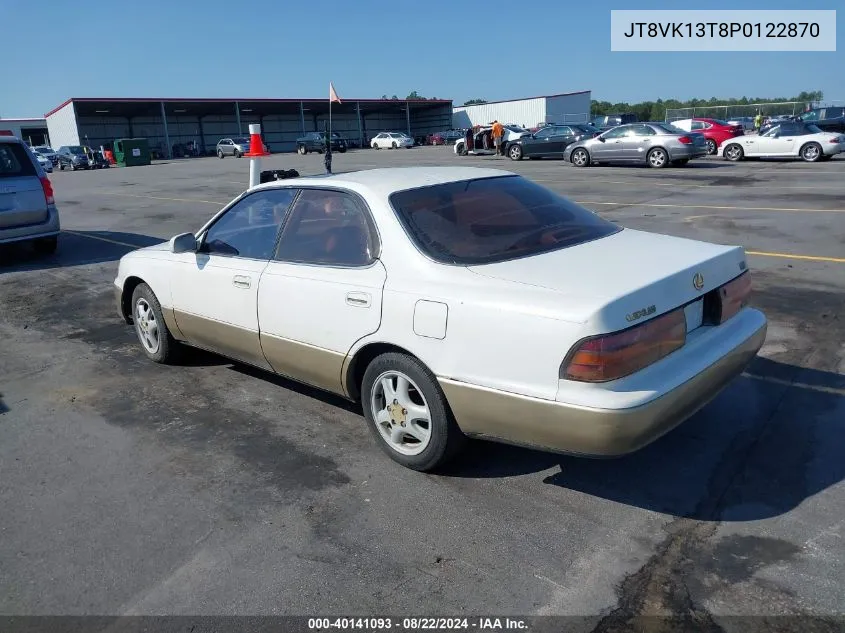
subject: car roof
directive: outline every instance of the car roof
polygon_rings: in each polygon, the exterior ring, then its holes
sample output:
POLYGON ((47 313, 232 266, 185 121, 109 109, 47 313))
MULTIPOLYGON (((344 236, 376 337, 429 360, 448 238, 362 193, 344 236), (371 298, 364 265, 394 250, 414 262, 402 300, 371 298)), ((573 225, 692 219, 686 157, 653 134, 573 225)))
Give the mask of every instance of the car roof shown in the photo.
POLYGON ((395 192, 427 186, 474 179, 518 175, 513 172, 496 169, 469 167, 396 167, 371 169, 345 173, 280 180, 262 184, 252 190, 296 186, 312 186, 316 184, 330 185, 359 191, 365 189, 374 195, 386 197, 395 192))

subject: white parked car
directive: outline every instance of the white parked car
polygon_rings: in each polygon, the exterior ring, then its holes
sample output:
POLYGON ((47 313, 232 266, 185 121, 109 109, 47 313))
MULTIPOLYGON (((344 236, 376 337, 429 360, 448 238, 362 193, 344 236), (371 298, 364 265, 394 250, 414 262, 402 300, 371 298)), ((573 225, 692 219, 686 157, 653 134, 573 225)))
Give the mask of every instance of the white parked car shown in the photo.
POLYGON ((392 132, 383 132, 374 137, 371 141, 371 147, 375 149, 396 149, 400 147, 410 148, 414 146, 414 141, 407 134, 392 132))
POLYGON ((723 143, 718 150, 718 154, 728 160, 739 161, 746 157, 771 158, 799 157, 808 162, 828 160, 837 154, 845 152, 845 135, 823 131, 814 124, 797 121, 789 121, 777 124, 762 134, 746 135, 723 143))
POLYGON ((623 228, 516 174, 498 170, 452 167, 414 167, 373 170, 265 183, 243 193, 197 230, 123 256, 114 283, 119 314, 133 324, 144 353, 155 362, 171 362, 185 342, 360 402, 375 440, 397 462, 417 470, 431 470, 455 455, 467 435, 583 455, 612 456, 632 452, 658 438, 703 406, 744 369, 765 341, 766 316, 747 305, 751 282, 743 249, 623 228))

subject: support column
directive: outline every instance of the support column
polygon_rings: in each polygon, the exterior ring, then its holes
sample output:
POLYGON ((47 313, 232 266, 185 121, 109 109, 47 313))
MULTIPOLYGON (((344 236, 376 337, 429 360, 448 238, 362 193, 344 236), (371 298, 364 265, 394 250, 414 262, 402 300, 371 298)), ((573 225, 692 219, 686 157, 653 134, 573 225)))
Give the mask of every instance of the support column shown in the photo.
POLYGON ((406 101, 406 112, 407 130, 408 136, 411 136, 410 109, 410 105, 408 101, 406 101))
POLYGON ((172 148, 171 148, 168 130, 167 121, 164 102, 160 102, 164 133, 165 138, 166 152, 166 156, 170 159, 172 159, 172 148))
POLYGON ((361 116, 360 106, 360 102, 356 102, 357 122, 358 122, 359 138, 360 147, 364 149, 364 145, 363 130, 361 116))
POLYGON ((300 101, 299 104, 300 118, 301 126, 301 130, 303 137, 306 133, 305 124, 304 110, 304 106, 302 101, 300 101))
POLYGON ((239 103, 235 101, 235 113, 238 130, 238 136, 243 136, 242 129, 240 114, 239 103))
POLYGON ((204 129, 202 123, 202 116, 198 116, 198 125, 200 138, 201 148, 200 146, 201 155, 205 155, 206 150, 206 146, 204 134, 204 129))

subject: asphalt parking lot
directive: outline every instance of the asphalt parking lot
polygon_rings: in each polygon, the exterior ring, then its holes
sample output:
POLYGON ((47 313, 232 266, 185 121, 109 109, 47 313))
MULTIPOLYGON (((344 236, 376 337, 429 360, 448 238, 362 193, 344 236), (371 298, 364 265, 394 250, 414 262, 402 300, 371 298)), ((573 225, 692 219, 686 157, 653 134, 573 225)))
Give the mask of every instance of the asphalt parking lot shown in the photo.
MULTIPOLYGON (((700 160, 682 168, 597 167, 578 169, 555 160, 514 162, 502 157, 456 157, 448 146, 389 151, 360 150, 334 156, 334 172, 389 165, 476 165, 517 171, 628 227, 745 246, 754 277, 755 303, 770 319, 767 343, 748 372, 684 425, 639 453, 617 460, 585 460, 478 442, 448 474, 423 476, 391 462, 374 443, 359 411, 335 398, 199 351, 184 366, 162 367, 145 360, 132 330, 116 317, 111 287, 120 255, 194 228, 247 186, 248 160, 209 158, 165 161, 146 167, 51 174, 64 230, 56 256, 43 258, 17 247, 0 251, 0 600, 1 614, 555 614, 608 616, 597 628, 640 614, 693 614, 706 623, 734 614, 845 614, 845 548, 843 542, 845 455, 845 159, 820 164, 700 160)), ((323 173, 322 156, 285 154, 265 159, 265 168, 297 168, 302 174, 323 173)))

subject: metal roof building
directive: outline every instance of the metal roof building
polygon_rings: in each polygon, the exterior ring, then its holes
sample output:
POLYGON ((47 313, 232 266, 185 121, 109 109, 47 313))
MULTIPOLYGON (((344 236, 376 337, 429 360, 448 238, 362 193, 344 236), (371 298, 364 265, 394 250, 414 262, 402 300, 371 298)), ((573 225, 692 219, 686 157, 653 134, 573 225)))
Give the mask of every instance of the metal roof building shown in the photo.
MULTIPOLYGON (((329 114, 328 98, 318 99, 111 98, 71 98, 45 115, 52 146, 73 145, 105 146, 119 138, 143 137, 148 139, 151 150, 163 157, 178 156, 190 142, 211 155, 219 139, 248 135, 248 124, 261 123, 263 140, 273 152, 294 151, 296 139, 310 131, 323 130, 329 114)), ((424 136, 451 126, 452 100, 412 100, 342 99, 342 103, 332 103, 332 129, 358 145, 383 131, 405 132, 414 137, 424 136)))
POLYGON ((591 106, 591 90, 520 99, 489 102, 483 104, 455 107, 453 113, 453 127, 459 129, 477 125, 486 125, 496 120, 504 124, 515 124, 528 128, 536 126, 540 123, 567 123, 586 122, 590 120, 591 106))
POLYGON ((33 146, 44 145, 48 143, 47 134, 47 126, 45 118, 0 118, 0 135, 7 136, 15 136, 23 140, 33 146))

